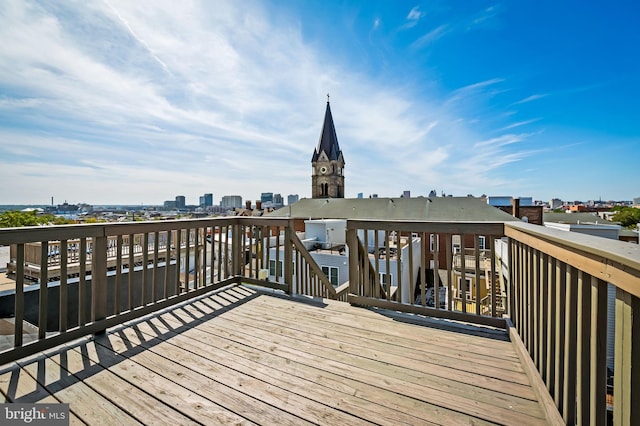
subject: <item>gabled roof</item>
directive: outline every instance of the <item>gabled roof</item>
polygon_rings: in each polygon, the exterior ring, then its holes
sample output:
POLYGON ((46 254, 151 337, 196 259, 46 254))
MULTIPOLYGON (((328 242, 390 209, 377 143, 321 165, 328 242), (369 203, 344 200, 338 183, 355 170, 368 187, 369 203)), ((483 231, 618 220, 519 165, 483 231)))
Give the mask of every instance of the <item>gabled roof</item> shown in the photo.
POLYGON ((317 199, 304 199, 265 215, 269 217, 288 217, 300 219, 359 219, 392 220, 465 221, 491 221, 502 222, 519 220, 477 198, 465 197, 418 197, 411 198, 317 199))
POLYGON ((342 155, 339 145, 331 113, 329 101, 327 101, 326 109, 322 131, 317 147, 312 158, 312 162, 316 162, 323 152, 324 152, 329 161, 339 160, 342 155))

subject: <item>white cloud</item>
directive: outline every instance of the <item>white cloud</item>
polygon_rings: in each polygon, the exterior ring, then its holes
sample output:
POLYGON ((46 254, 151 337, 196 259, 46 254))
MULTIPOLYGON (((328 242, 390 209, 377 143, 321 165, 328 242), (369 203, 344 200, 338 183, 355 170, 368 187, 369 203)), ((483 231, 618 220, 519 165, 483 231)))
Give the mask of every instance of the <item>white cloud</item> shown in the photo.
POLYGON ((449 25, 444 24, 435 28, 422 36, 412 43, 412 48, 416 49, 420 49, 434 42, 445 35, 450 31, 449 25))
POLYGON ((513 105, 517 105, 526 103, 540 99, 549 96, 548 92, 547 94, 543 93, 544 94, 534 94, 520 100, 512 104, 513 105))

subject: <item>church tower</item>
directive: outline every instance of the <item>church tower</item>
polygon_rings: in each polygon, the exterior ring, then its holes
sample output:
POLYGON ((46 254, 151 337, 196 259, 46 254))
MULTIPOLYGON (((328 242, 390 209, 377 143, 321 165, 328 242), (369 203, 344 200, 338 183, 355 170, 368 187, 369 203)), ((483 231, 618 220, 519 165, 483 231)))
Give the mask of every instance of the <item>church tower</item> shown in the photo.
POLYGON ((339 146, 330 108, 329 99, 329 95, 327 95, 327 103, 323 126, 317 148, 315 150, 311 161, 312 165, 312 198, 344 198, 344 158, 339 146))

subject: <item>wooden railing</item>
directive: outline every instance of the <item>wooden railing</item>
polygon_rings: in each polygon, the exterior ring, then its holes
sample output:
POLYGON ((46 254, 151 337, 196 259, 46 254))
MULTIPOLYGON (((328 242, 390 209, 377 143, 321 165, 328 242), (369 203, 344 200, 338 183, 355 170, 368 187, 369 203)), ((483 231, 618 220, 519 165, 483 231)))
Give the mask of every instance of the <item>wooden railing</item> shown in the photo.
POLYGON ((13 245, 12 256, 15 260, 16 291, 0 294, 0 310, 3 317, 14 316, 13 344, 0 352, 0 365, 88 334, 99 333, 110 327, 230 284, 243 283, 258 285, 296 294, 345 300, 356 305, 373 306, 506 328, 514 342, 520 342, 567 424, 605 424, 607 416, 607 380, 606 351, 608 314, 615 317, 615 364, 612 395, 615 424, 640 424, 640 404, 634 403, 640 396, 640 246, 521 223, 404 222, 347 220, 349 282, 335 288, 295 234, 292 219, 264 218, 219 218, 211 219, 6 229, 0 230, 0 245, 13 245), (474 288, 467 288, 467 276, 488 275, 507 279, 505 303, 500 306, 497 287, 491 278, 491 293, 483 297, 478 280, 474 288), (25 279, 27 251, 38 247, 40 278, 31 286, 25 279), (462 253, 473 252, 472 266, 463 255, 458 268, 454 263, 453 236, 460 236, 462 253), (607 285, 616 286, 615 311, 607 311, 607 285), (264 278, 272 260, 283 265, 282 272, 276 267, 275 282, 264 278), (453 289, 459 285, 460 311, 454 308, 453 289), (481 266, 480 235, 489 245, 481 266), (60 280, 49 283, 49 270, 55 266, 60 280), (25 333, 30 322, 38 328, 35 334, 25 333), (50 266, 51 246, 59 260, 50 266), (509 248, 498 252, 496 247, 501 240, 509 248))
POLYGON ((615 339, 613 387, 613 424, 640 424, 640 303, 640 246, 633 244, 521 223, 505 224, 505 233, 509 238, 509 264, 511 288, 509 314, 543 381, 567 424, 604 425, 607 420, 607 316, 615 316, 615 334, 608 337, 615 339), (615 310, 610 313, 607 308, 607 285, 615 286, 615 310))
MULTIPOLYGON (((503 235, 504 223, 386 222, 382 221, 348 220, 347 225, 347 240, 350 256, 350 277, 357 277, 357 281, 352 278, 349 301, 355 304, 383 307, 454 319, 469 320, 500 326, 505 326, 504 319, 498 317, 496 306, 498 296, 492 291, 490 301, 483 306, 481 302, 484 297, 481 293, 480 276, 484 280, 485 269, 484 258, 480 256, 480 235, 490 241, 503 235), (392 289, 389 278, 384 285, 379 278, 378 257, 372 265, 367 257, 363 259, 363 247, 386 248, 380 264, 386 266, 385 270, 388 277, 392 274, 396 276, 396 285, 392 289), (471 251, 473 264, 466 264, 467 256, 458 256, 460 267, 455 266, 452 243, 454 234, 460 236, 462 254, 471 251), (403 247, 396 247, 395 271, 391 266, 390 239, 405 239, 409 242, 403 247), (460 312, 455 310, 453 293, 458 284, 453 277, 460 276, 460 312), (471 275, 470 271, 475 272, 476 283, 473 289, 467 287, 467 277, 471 275), (465 246, 470 240, 474 242, 472 247, 465 246), (471 305, 473 310, 466 312, 471 305)), ((484 250, 486 258, 490 259, 491 269, 495 271, 495 253, 491 250, 484 250)))

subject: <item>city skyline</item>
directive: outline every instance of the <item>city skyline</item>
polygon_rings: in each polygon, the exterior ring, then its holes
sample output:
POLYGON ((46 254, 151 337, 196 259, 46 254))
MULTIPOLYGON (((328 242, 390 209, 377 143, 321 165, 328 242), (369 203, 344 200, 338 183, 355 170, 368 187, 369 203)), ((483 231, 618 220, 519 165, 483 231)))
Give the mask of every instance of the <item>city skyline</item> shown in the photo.
POLYGON ((224 194, 238 194, 247 200, 257 200, 264 191, 311 198, 311 156, 317 144, 328 91, 338 138, 345 157, 345 196, 361 193, 395 197, 410 189, 412 196, 427 195, 430 190, 452 194, 531 196, 539 200, 629 200, 638 196, 640 141, 637 107, 640 60, 636 54, 640 36, 633 22, 640 10, 633 2, 615 2, 606 6, 580 2, 530 2, 482 1, 451 6, 445 1, 413 2, 242 2, 193 3, 177 6, 172 2, 107 2, 85 4, 6 2, 0 12, 0 189, 0 204, 47 204, 52 197, 72 203, 107 204, 160 204, 174 193, 195 201, 204 193, 212 193, 218 202, 224 194))

